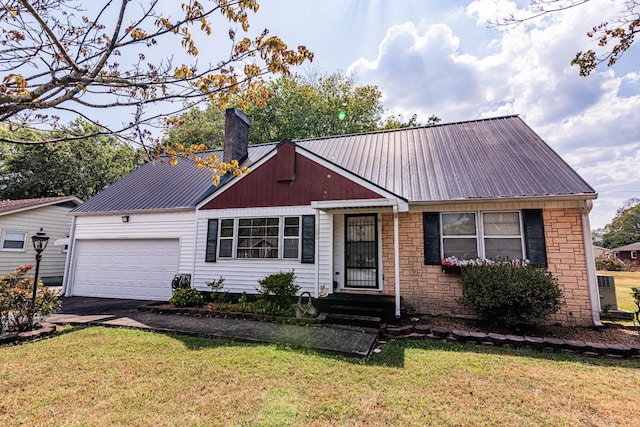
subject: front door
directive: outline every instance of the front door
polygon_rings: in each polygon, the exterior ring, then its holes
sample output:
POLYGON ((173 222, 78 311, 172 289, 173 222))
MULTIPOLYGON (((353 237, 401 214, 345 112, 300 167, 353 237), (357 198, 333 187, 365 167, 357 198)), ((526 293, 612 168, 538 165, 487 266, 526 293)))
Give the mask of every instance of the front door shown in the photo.
POLYGON ((366 215, 349 215, 345 216, 346 221, 345 228, 345 269, 346 273, 345 288, 370 289, 378 289, 378 263, 377 218, 376 214, 368 214, 366 215))

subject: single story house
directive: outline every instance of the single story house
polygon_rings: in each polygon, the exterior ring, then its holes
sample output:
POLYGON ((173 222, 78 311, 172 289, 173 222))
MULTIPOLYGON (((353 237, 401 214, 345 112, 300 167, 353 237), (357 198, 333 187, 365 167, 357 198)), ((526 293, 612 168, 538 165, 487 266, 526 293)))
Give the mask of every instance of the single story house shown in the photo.
POLYGON ((597 260, 598 257, 613 257, 613 250, 595 245, 593 246, 594 256, 597 260))
POLYGON ((636 242, 615 248, 612 248, 611 250, 616 258, 625 261, 630 261, 640 265, 640 262, 638 258, 638 253, 640 253, 640 242, 636 242))
POLYGON ((78 198, 72 196, 68 197, 63 196, 15 200, 0 200, 0 231, 1 235, 0 250, 0 275, 4 275, 15 270, 17 266, 35 264, 35 254, 31 241, 31 237, 41 230, 50 238, 47 248, 43 254, 39 274, 44 283, 50 285, 58 285, 62 283, 68 244, 54 245, 55 241, 67 238, 70 232, 71 219, 68 215, 69 211, 82 203, 78 198))
POLYGON ((398 316, 403 306, 418 313, 471 317, 475 314, 455 301, 461 294, 457 276, 442 272, 441 259, 451 256, 462 258, 522 258, 547 267, 558 279, 568 303, 553 319, 566 325, 599 325, 599 300, 588 216, 597 193, 517 116, 511 116, 334 137, 247 146, 249 120, 234 108, 226 111, 225 148, 217 153, 227 161, 235 158, 252 170, 241 177, 226 177, 214 188, 210 174, 185 160, 172 167, 161 160, 150 162, 72 211, 72 245, 65 285, 66 295, 167 300, 171 295, 170 283, 175 274, 189 274, 193 287, 206 292, 208 282, 223 276, 225 291, 255 293, 258 280, 274 272, 294 270, 301 289, 317 296, 327 293, 358 293, 393 296, 398 316))

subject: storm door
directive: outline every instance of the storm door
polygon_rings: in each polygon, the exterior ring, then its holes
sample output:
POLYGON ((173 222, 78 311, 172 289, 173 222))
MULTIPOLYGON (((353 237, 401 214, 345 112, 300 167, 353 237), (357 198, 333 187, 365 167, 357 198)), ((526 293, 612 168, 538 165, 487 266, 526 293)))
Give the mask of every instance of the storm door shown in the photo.
POLYGON ((377 219, 376 213, 367 215, 349 215, 345 216, 346 221, 345 228, 345 269, 346 273, 345 282, 345 288, 372 289, 378 289, 378 264, 377 219))

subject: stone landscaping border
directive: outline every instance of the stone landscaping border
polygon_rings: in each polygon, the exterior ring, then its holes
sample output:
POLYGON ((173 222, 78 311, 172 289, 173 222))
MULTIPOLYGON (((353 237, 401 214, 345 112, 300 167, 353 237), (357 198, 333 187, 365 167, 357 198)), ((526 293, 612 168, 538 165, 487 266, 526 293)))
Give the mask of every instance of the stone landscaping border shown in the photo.
POLYGON ((381 333, 385 338, 402 339, 425 339, 444 340, 453 342, 470 343, 485 346, 494 346, 510 348, 519 348, 547 352, 553 352, 567 354, 577 354, 594 357, 605 357, 613 359, 627 358, 640 359, 640 345, 630 346, 618 344, 607 344, 560 339, 478 332, 472 332, 460 330, 450 330, 445 327, 425 325, 387 326, 381 333))
POLYGON ((14 332, 5 334, 0 336, 0 346, 29 341, 34 341, 42 338, 51 336, 56 330, 56 325, 47 323, 42 323, 41 328, 19 333, 14 332))
POLYGON ((323 313, 315 317, 306 317, 302 318, 273 316, 274 315, 263 315, 251 313, 222 311, 207 308, 179 307, 168 306, 164 301, 157 303, 153 303, 139 307, 137 311, 163 314, 182 315, 186 315, 198 317, 206 317, 245 320, 249 320, 298 325, 304 326, 307 325, 321 325, 325 320, 327 316, 323 313))

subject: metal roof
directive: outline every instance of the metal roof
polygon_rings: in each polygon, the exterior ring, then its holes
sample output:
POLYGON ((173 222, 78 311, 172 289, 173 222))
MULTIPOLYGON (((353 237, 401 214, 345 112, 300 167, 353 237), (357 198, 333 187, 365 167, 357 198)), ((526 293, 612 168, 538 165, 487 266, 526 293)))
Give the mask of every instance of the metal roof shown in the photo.
MULTIPOLYGON (((198 169, 192 161, 180 159, 176 165, 172 166, 162 159, 158 159, 145 164, 127 176, 111 185, 106 189, 72 211, 72 213, 107 212, 119 212, 145 210, 153 210, 194 208, 203 195, 214 190, 211 171, 204 169, 198 169)), ((265 144, 249 147, 249 159, 243 164, 249 166, 268 152, 275 148, 275 144, 265 144)), ((203 153, 203 156, 214 153, 222 160, 222 149, 203 153)))
POLYGON ((455 123, 301 141, 296 144, 371 182, 412 202, 428 202, 482 198, 486 199, 595 193, 594 189, 587 184, 566 162, 517 116, 504 117, 455 123))
MULTIPOLYGON (((594 199, 595 192, 565 161, 516 115, 496 118, 299 141, 296 144, 333 164, 407 200, 411 203, 457 200, 572 195, 588 195, 594 199)), ((192 208, 204 197, 224 187, 224 183, 217 188, 213 187, 210 171, 198 169, 190 161, 180 161, 173 167, 164 162, 155 161, 144 165, 77 208, 73 212, 106 212, 163 209, 192 208)), ((249 146, 249 166, 277 147, 275 143, 249 146)), ((216 152, 221 158, 222 149, 216 152)))
POLYGON ((18 212, 41 207, 69 202, 78 205, 83 202, 75 196, 58 196, 56 197, 49 197, 13 200, 0 200, 0 215, 6 215, 18 212))

